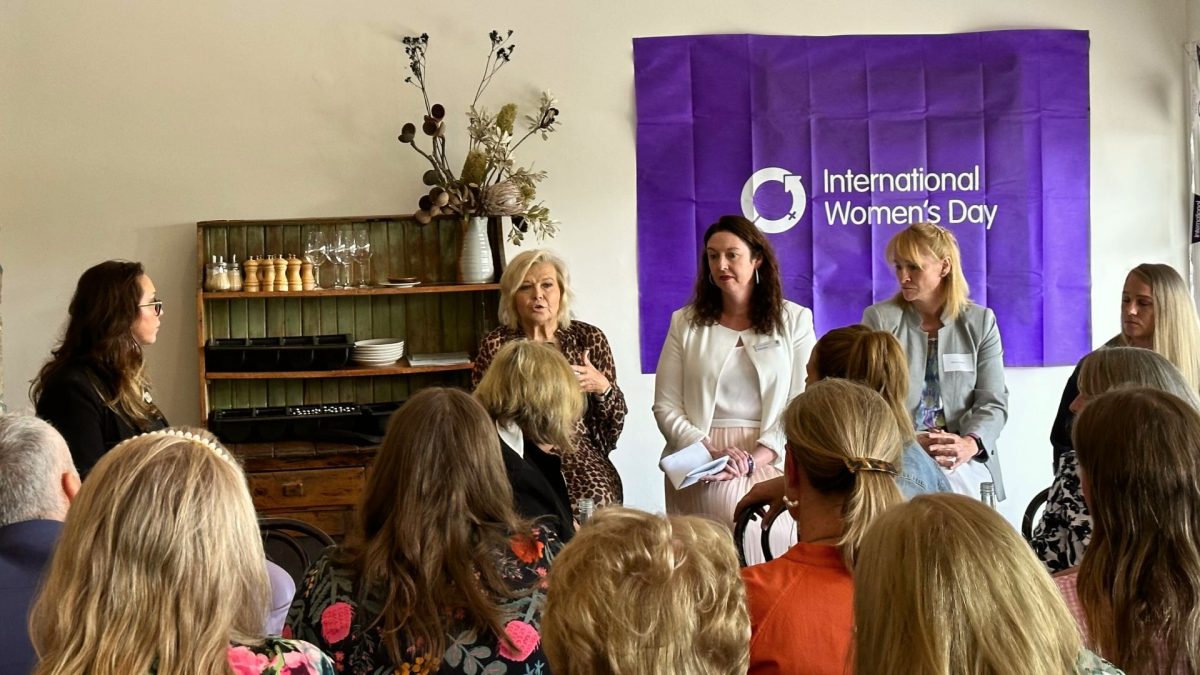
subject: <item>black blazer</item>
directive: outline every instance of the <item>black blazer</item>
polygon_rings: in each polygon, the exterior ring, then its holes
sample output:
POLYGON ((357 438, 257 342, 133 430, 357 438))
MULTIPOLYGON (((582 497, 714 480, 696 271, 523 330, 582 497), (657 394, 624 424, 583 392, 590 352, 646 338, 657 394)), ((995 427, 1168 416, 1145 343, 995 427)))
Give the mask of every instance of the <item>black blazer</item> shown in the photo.
MULTIPOLYGON (((140 433, 129 421, 106 404, 87 366, 72 364, 66 366, 44 382, 40 397, 36 404, 36 415, 54 426, 66 440, 76 467, 83 477, 87 474, 103 454, 122 441, 140 433)), ((160 418, 152 423, 151 428, 158 429, 167 426, 166 420, 160 418)))
POLYGON ((555 529, 560 539, 565 543, 573 536, 575 529, 567 488, 562 472, 560 458, 544 451, 527 438, 524 443, 523 457, 517 453, 501 439, 501 446, 507 475, 514 494, 514 507, 521 517, 536 520, 555 529))

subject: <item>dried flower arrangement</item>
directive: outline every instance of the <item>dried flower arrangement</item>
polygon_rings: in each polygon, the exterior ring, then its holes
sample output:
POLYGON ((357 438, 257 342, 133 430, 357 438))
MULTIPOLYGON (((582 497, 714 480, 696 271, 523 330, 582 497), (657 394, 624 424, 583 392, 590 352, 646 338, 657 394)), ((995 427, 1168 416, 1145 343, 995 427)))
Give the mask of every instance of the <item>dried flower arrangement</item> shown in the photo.
POLYGON ((421 130, 432 141, 428 152, 416 144, 417 127, 406 122, 399 137, 400 142, 409 145, 429 162, 432 168, 424 173, 423 182, 432 189, 421 199, 415 217, 422 224, 440 215, 483 216, 513 216, 513 226, 508 234, 509 240, 518 245, 529 230, 540 240, 554 236, 560 223, 551 219, 547 207, 536 199, 536 185, 546 177, 546 172, 516 165, 512 154, 523 142, 535 134, 546 140, 558 123, 557 102, 549 92, 543 92, 536 113, 525 116, 526 129, 519 138, 514 135, 518 108, 514 103, 505 104, 494 116, 478 105, 480 98, 498 71, 510 61, 516 45, 511 42, 512 33, 511 29, 505 33, 493 30, 489 35, 490 45, 483 75, 467 112, 469 145, 462 169, 456 174, 450 166, 446 151, 445 107, 440 104, 431 104, 426 81, 426 55, 429 39, 427 34, 402 38, 412 74, 404 80, 421 90, 426 112, 421 130))

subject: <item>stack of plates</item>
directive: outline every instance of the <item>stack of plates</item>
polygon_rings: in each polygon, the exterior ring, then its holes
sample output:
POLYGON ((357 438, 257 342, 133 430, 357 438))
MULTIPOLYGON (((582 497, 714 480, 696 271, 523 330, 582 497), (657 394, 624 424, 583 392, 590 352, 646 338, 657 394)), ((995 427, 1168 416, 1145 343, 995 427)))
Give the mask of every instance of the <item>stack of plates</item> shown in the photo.
POLYGON ((381 338, 355 341, 351 358, 353 362, 361 365, 373 367, 380 367, 392 365, 404 355, 405 344, 403 340, 395 338, 381 338))

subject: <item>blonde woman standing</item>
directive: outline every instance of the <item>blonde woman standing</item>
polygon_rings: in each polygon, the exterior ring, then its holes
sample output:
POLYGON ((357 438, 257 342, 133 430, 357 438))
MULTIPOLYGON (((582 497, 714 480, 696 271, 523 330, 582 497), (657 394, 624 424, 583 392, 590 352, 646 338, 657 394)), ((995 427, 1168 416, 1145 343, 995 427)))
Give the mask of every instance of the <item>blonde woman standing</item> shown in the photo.
POLYGON ((1012 527, 997 512, 977 500, 954 494, 919 495, 907 503, 895 506, 872 523, 862 541, 854 584, 855 639, 854 658, 855 672, 874 675, 995 675, 1000 674, 1083 675, 1118 674, 1122 672, 1084 648, 1067 608, 1047 574, 1012 527))
POLYGON ((779 559, 743 569, 752 625, 750 674, 787 673, 840 675, 844 672, 853 631, 853 582, 851 573, 859 557, 860 542, 872 520, 903 499, 895 481, 903 445, 892 411, 880 395, 862 385, 832 378, 815 383, 793 401, 782 416, 788 449, 785 464, 785 503, 797 524, 800 541, 779 559))
POLYGON ((663 456, 701 442, 713 458, 729 457, 726 470, 681 491, 665 480, 667 513, 706 515, 732 527, 736 502, 757 482, 781 475, 786 444, 779 419, 788 402, 804 390, 804 369, 815 341, 811 311, 784 299, 777 259, 769 241, 753 223, 739 216, 724 216, 705 231, 692 302, 673 314, 657 368, 653 413, 666 443, 663 456))
POLYGON ((39 660, 36 675, 125 675, 191 673, 247 675, 301 673, 333 675, 332 661, 309 643, 264 637, 262 630, 270 593, 257 521, 245 477, 235 459, 206 432, 169 429, 145 434, 124 441, 101 458, 73 501, 41 591, 30 615, 31 635, 39 660))
POLYGON ((926 223, 911 225, 894 236, 887 245, 885 256, 894 267, 900 291, 892 298, 867 307, 861 323, 896 335, 907 355, 910 378, 907 407, 913 417, 920 445, 941 465, 955 491, 978 499, 982 482, 994 482, 997 498, 1003 501, 1005 494, 996 442, 1006 422, 1008 394, 1004 379, 1003 348, 994 312, 971 301, 957 241, 949 229, 926 223))

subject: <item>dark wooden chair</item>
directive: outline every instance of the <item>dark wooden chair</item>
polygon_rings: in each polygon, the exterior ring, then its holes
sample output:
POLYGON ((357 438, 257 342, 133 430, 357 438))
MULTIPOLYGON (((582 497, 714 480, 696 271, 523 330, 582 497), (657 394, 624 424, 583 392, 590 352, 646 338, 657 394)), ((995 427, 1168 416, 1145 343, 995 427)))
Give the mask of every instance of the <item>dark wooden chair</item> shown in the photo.
POLYGON ((311 563, 327 547, 335 543, 332 537, 319 528, 309 523, 291 518, 271 517, 263 517, 258 520, 267 559, 281 567, 288 572, 299 587, 311 563))
POLYGON ((771 528, 780 514, 785 510, 777 509, 768 516, 765 509, 770 503, 765 501, 750 504, 736 513, 733 534, 735 544, 741 566, 747 566, 746 548, 747 542, 746 532, 750 523, 757 520, 762 520, 761 531, 758 544, 762 549, 765 561, 771 561, 775 557, 771 548, 770 534, 771 528))
POLYGON ((1048 487, 1039 492, 1032 498, 1025 511, 1022 520, 1021 530, 1024 537, 1027 541, 1031 541, 1036 520, 1038 519, 1039 513, 1046 504, 1051 488, 1048 487))

